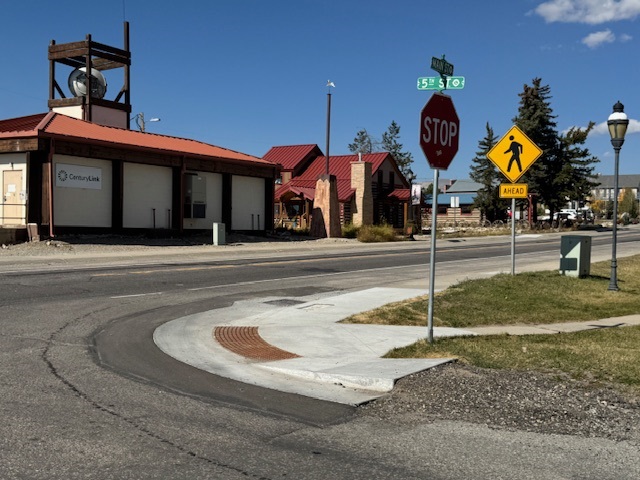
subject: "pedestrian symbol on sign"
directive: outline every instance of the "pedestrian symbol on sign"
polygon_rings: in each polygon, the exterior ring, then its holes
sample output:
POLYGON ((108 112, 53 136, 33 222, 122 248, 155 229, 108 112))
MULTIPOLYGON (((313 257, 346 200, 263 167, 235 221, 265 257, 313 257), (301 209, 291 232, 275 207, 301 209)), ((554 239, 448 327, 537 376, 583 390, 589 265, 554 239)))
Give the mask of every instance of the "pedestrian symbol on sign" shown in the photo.
POLYGON ((486 155, 512 183, 516 182, 542 154, 542 150, 530 139, 529 139, 524 132, 514 125, 493 147, 486 155))
POLYGON ((511 157, 508 164, 507 172, 510 172, 513 162, 515 161, 518 167, 519 172, 522 172, 522 168, 520 159, 520 155, 523 151, 523 146, 519 143, 514 140, 514 136, 512 135, 508 137, 511 142, 510 147, 504 153, 506 154, 510 152, 513 153, 511 157))

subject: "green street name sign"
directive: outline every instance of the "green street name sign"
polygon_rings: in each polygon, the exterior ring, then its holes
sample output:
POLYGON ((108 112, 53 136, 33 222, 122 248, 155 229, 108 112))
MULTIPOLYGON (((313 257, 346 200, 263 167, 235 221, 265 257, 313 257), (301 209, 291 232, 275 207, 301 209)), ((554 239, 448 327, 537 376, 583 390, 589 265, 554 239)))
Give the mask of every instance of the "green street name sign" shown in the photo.
MULTIPOLYGON (((442 77, 420 77, 417 81, 417 90, 445 90, 445 84, 442 77)), ((465 83, 465 77, 459 76, 455 77, 446 77, 446 90, 464 89, 465 83)))
POLYGON ((432 57, 431 68, 442 75, 449 76, 453 75, 454 68, 453 64, 450 63, 445 60, 443 54, 443 58, 432 57))

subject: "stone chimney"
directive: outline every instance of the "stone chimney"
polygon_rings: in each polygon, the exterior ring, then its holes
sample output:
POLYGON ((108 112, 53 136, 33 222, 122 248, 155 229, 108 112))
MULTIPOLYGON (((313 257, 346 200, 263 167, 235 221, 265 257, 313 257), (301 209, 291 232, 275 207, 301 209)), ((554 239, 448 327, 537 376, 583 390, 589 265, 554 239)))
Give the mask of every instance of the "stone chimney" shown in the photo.
POLYGON ((351 162, 351 188, 355 189, 355 199, 352 211, 352 223, 356 226, 369 225, 373 223, 373 207, 372 184, 372 167, 371 163, 363 161, 351 162))
POLYGON ((317 238, 341 238, 340 210, 337 189, 337 178, 333 175, 321 175, 316 183, 310 231, 310 235, 317 238))

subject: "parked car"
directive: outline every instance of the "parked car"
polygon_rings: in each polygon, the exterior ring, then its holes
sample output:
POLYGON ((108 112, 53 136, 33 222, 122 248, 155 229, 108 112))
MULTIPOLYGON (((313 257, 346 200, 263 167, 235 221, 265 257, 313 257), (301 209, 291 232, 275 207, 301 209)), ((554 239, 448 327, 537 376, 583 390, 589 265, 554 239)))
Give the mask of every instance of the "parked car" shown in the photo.
POLYGON ((554 213, 552 225, 554 227, 568 227, 572 226, 576 219, 576 216, 568 212, 561 212, 563 211, 554 213))
POLYGON ((559 213, 563 214, 567 214, 567 218, 570 220, 575 220, 578 218, 578 214, 577 210, 573 209, 561 209, 559 213))

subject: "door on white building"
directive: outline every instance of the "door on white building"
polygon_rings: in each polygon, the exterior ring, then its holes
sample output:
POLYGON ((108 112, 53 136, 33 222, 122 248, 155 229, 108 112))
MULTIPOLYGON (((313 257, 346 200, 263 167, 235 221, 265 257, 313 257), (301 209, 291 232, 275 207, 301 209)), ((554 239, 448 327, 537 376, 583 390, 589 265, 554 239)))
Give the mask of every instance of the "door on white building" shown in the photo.
POLYGON ((7 225, 24 225, 25 221, 24 216, 24 208, 25 202, 21 197, 23 173, 22 170, 5 170, 3 173, 3 202, 2 217, 0 217, 0 223, 7 225))

